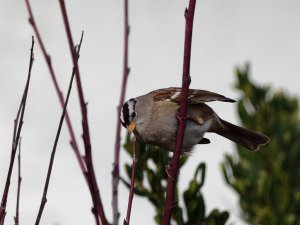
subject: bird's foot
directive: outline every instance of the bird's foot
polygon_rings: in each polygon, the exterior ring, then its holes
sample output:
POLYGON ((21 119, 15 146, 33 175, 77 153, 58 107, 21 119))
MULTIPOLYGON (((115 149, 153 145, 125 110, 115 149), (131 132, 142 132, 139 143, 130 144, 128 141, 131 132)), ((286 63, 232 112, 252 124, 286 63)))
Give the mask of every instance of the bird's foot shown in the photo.
POLYGON ((172 167, 172 163, 171 161, 167 164, 166 168, 166 172, 169 179, 170 178, 174 183, 176 180, 176 179, 178 176, 180 172, 180 170, 179 170, 175 172, 174 171, 172 167))
POLYGON ((188 115, 183 116, 178 113, 177 112, 176 117, 179 121, 188 120, 195 122, 197 124, 199 124, 199 122, 195 119, 192 117, 188 115))

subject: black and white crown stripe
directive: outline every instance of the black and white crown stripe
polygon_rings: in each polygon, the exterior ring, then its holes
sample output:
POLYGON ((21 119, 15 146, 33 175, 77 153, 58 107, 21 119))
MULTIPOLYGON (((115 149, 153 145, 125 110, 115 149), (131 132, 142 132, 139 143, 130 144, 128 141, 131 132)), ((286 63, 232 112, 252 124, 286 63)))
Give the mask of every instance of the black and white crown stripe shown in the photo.
POLYGON ((135 105, 137 101, 133 98, 124 103, 124 104, 121 110, 120 114, 120 118, 121 124, 125 127, 130 124, 132 112, 133 113, 136 115, 135 109, 135 105))

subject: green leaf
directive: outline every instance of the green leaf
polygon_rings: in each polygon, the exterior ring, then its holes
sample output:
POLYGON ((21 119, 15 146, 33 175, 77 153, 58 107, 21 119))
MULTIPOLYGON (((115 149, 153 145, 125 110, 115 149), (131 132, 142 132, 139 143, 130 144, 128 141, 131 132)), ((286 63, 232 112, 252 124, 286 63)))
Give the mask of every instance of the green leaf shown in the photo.
POLYGON ((256 152, 250 152, 238 146, 234 155, 226 155, 224 160, 221 165, 223 175, 228 185, 234 189, 239 195, 241 209, 244 220, 251 224, 293 225, 300 224, 300 197, 296 197, 300 189, 300 170, 300 121, 298 99, 290 96, 286 93, 282 91, 273 91, 270 86, 263 86, 255 83, 250 79, 249 72, 249 65, 244 68, 238 68, 236 74, 237 78, 236 87, 241 93, 241 97, 237 104, 237 108, 241 120, 242 126, 255 130, 268 135, 271 141, 256 152))

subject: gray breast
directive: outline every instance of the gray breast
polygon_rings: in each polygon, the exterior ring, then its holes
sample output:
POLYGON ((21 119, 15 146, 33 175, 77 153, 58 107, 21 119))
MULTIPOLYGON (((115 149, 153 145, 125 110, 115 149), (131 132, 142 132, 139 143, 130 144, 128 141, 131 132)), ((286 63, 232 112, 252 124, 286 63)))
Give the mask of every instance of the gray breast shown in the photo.
MULTIPOLYGON (((153 103, 152 107, 147 107, 147 111, 148 112, 144 111, 144 118, 137 121, 136 134, 146 143, 156 145, 169 151, 173 151, 175 147, 176 138, 177 134, 177 126, 178 122, 176 116, 179 107, 176 103, 164 101, 161 101, 153 103)), ((184 151, 188 151, 195 145, 199 143, 203 137, 204 133, 208 131, 211 125, 211 121, 209 117, 203 115, 202 116, 200 112, 203 107, 208 110, 212 110, 204 104, 200 105, 188 106, 188 114, 192 115, 197 120, 187 120, 186 125, 185 133, 185 137, 183 143, 183 147, 184 151)), ((145 105, 143 107, 145 110, 145 105)))
POLYGON ((173 148, 173 144, 175 140, 175 135, 177 128, 177 123, 176 114, 179 106, 175 103, 169 102, 155 102, 152 108, 147 114, 147 119, 142 119, 144 120, 138 122, 137 127, 137 132, 143 141, 147 143, 156 145, 165 149, 169 150, 173 148))

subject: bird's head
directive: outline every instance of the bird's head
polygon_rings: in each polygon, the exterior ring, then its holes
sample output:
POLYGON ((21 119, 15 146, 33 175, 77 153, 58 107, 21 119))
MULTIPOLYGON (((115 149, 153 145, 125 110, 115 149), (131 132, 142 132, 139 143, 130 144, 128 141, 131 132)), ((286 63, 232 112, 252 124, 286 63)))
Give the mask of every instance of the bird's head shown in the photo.
POLYGON ((138 117, 135 107, 137 102, 136 99, 132 98, 123 104, 123 105, 120 112, 120 120, 122 125, 126 128, 127 128, 130 133, 134 132, 136 125, 137 115, 138 117))

